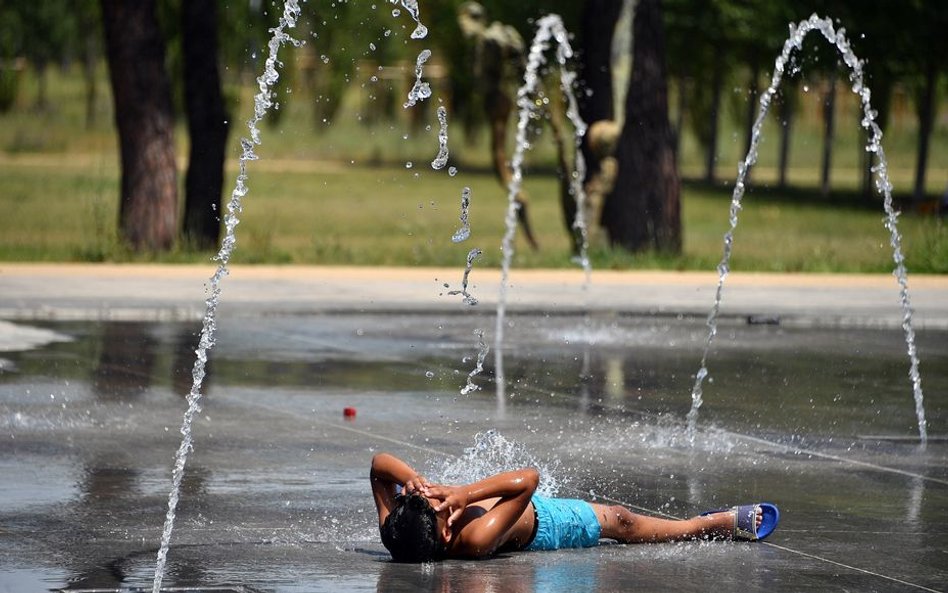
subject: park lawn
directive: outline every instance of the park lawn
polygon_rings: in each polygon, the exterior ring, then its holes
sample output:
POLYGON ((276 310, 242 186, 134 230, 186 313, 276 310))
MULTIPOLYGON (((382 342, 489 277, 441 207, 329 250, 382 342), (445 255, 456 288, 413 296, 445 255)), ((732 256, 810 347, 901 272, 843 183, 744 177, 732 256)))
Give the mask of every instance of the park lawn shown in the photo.
MULTIPOLYGON (((264 159, 249 164, 249 194, 244 198, 234 262, 249 263, 293 263, 343 265, 463 266, 468 250, 479 247, 484 253, 478 266, 500 266, 507 193, 489 173, 463 172, 454 177, 426 166, 359 166, 339 163, 264 159), (472 187, 470 215, 472 237, 458 245, 449 240, 458 227, 461 188, 472 187)), ((0 176, 4 181, 0 202, 0 261, 119 261, 204 262, 214 254, 180 247, 167 254, 141 256, 122 249, 116 238, 118 172, 112 156, 78 156, 38 155, 0 158, 0 176)), ((745 198, 734 242, 733 269, 750 271, 885 272, 892 270, 892 253, 881 207, 818 199, 799 189, 788 192, 752 189, 745 198)), ((683 186, 683 253, 679 256, 652 254, 633 255, 604 247, 601 236, 594 237, 591 253, 594 268, 714 269, 721 257, 731 192, 725 187, 683 186)), ((551 176, 526 173, 531 218, 542 249, 532 252, 518 234, 514 263, 518 267, 571 267, 568 242, 559 207, 556 180, 551 176)), ((908 212, 899 219, 909 271, 948 274, 948 233, 940 219, 908 212)), ((227 176, 231 188, 236 171, 232 165, 227 176)))
MULTIPOLYGON (((421 125, 412 126, 401 111, 397 119, 364 126, 361 89, 355 84, 334 122, 314 122, 311 98, 300 88, 283 102, 280 125, 263 125, 259 160, 249 164, 249 185, 234 258, 236 262, 383 265, 463 265, 468 251, 476 247, 485 251, 478 265, 498 266, 507 194, 489 173, 484 133, 470 140, 452 123, 451 164, 461 169, 456 178, 428 166, 437 149, 437 130, 431 126, 434 103, 425 102, 421 125), (472 238, 459 245, 449 240, 458 226, 460 195, 465 184, 473 189, 471 212, 472 238)), ((0 118, 0 261, 120 261, 205 262, 214 254, 179 246, 172 253, 136 256, 117 242, 118 168, 117 146, 109 94, 100 92, 95 123, 85 125, 80 76, 51 68, 49 86, 52 106, 43 112, 30 107, 32 83, 25 85, 17 108, 0 118)), ((867 205, 849 195, 861 180, 859 130, 853 101, 841 101, 833 174, 833 196, 818 199, 821 132, 816 94, 803 97, 801 117, 795 128, 789 180, 796 187, 784 192, 765 189, 776 181, 777 123, 767 120, 759 163, 752 176, 763 189, 749 191, 735 237, 734 270, 789 271, 888 272, 893 266, 879 198, 867 205)), ((677 257, 651 253, 634 255, 604 247, 601 238, 592 242, 591 257, 595 268, 714 269, 720 259, 730 197, 727 186, 683 186, 683 253, 677 257)), ((555 180, 535 170, 550 170, 554 155, 547 135, 534 138, 524 185, 530 197, 530 214, 542 248, 532 253, 518 236, 514 266, 571 267, 555 180)), ((938 218, 921 216, 909 207, 900 222, 908 268, 915 272, 948 273, 948 234, 938 218)), ((910 191, 914 169, 914 122, 905 115, 894 118, 884 139, 893 183, 902 195, 910 191)), ((744 141, 732 115, 723 118, 716 175, 733 182, 744 141)), ((943 192, 948 161, 948 128, 939 124, 933 134, 927 187, 930 197, 943 192)), ((687 178, 703 176, 703 155, 692 134, 683 135, 680 169, 687 178)), ((253 88, 248 82, 235 97, 230 154, 235 156, 253 88)), ((187 135, 180 121, 176 133, 179 155, 186 155, 187 135)), ((230 164, 224 191, 229 194, 236 176, 235 163, 230 164)), ((179 175, 186 163, 179 156, 179 175)), ((740 103, 728 108, 739 114, 740 103)))
MULTIPOLYGON (((884 212, 880 199, 875 207, 858 205, 831 205, 816 199, 808 200, 801 193, 759 192, 751 191, 745 196, 734 238, 732 269, 783 272, 888 272, 894 268, 889 232, 884 225, 884 212)), ((685 251, 689 269, 702 268, 699 259, 714 248, 716 266, 723 250, 723 230, 727 230, 728 200, 722 200, 722 191, 687 189, 684 201, 685 251)), ((941 220, 915 214, 900 216, 899 229, 902 236, 902 247, 909 269, 917 272, 948 273, 948 234, 941 220)))

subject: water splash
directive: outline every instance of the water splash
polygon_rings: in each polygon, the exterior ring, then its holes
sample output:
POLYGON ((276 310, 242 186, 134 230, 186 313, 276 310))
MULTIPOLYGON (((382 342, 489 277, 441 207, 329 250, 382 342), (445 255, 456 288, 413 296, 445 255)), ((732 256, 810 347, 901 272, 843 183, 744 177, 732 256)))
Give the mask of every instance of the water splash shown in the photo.
POLYGON ((181 485, 188 455, 193 446, 191 426, 194 417, 201 409, 202 386, 205 375, 208 351, 215 345, 214 336, 216 329, 216 313, 221 293, 220 283, 229 273, 227 266, 236 243, 236 229, 242 209, 241 200, 248 193, 246 163, 257 159, 253 146, 261 144, 260 133, 257 126, 273 103, 274 93, 270 90, 279 78, 277 54, 281 46, 288 43, 298 47, 303 44, 289 36, 284 30, 295 27, 300 14, 299 0, 286 0, 283 15, 277 27, 271 29, 272 36, 268 44, 269 52, 263 73, 257 80, 259 91, 254 98, 254 116, 247 122, 251 139, 241 138, 242 153, 239 160, 239 173, 228 204, 224 222, 226 230, 219 252, 214 258, 218 263, 218 268, 210 280, 201 335, 192 372, 193 384, 187 397, 188 405, 180 431, 183 437, 175 458, 172 483, 153 584, 153 592, 158 593, 162 583, 181 485))
POLYGON ((428 30, 426 26, 421 23, 418 4, 417 0, 390 0, 390 4, 399 4, 406 9, 409 14, 416 23, 416 28, 411 34, 411 39, 422 39, 427 36, 428 30))
POLYGON ((528 467, 536 468, 540 474, 540 484, 535 492, 545 496, 554 496, 559 492, 561 485, 559 474, 560 461, 555 459, 547 463, 540 459, 519 442, 509 440, 495 430, 490 430, 475 434, 473 445, 465 449, 460 458, 450 458, 433 467, 427 472, 433 481, 448 484, 460 484, 471 483, 500 472, 517 470, 528 467))
POLYGON ((437 116, 439 123, 439 150, 436 158, 432 161, 431 165, 433 169, 438 170, 444 168, 448 161, 449 156, 448 143, 448 125, 447 112, 445 106, 439 106, 437 110, 437 116))
POLYGON ((477 338, 477 344, 478 352, 475 367, 468 375, 466 385, 460 391, 460 395, 466 395, 481 388, 473 382, 473 379, 483 371, 483 364, 489 351, 489 347, 484 338, 485 333, 483 329, 477 328, 473 332, 477 338))
POLYGON ((566 61, 572 57, 572 50, 569 44, 567 31, 562 27, 553 29, 559 45, 556 54, 560 75, 560 84, 567 102, 566 115, 574 129, 574 168, 570 175, 571 194, 576 202, 576 212, 572 226, 573 231, 579 240, 580 251, 573 261, 581 266, 585 273, 585 283, 589 285, 591 274, 591 266, 588 255, 588 228, 586 218, 586 197, 583 182, 586 177, 587 167, 581 148, 588 126, 580 117, 577 99, 573 90, 577 75, 575 71, 568 69, 566 61))
POLYGON ((460 213, 459 218, 462 226, 455 232, 451 239, 455 243, 459 243, 464 241, 470 237, 471 231, 469 221, 469 210, 471 197, 472 193, 470 187, 463 187, 461 198, 460 213))
MULTIPOLYGON (((537 24, 537 31, 529 51, 523 84, 517 91, 517 103, 519 110, 516 138, 516 147, 511 163, 512 176, 508 188, 508 206, 505 218, 505 233, 502 240, 502 270, 496 318, 495 341, 495 368, 497 393, 499 401, 504 397, 505 385, 502 350, 509 274, 514 248, 513 244, 520 205, 517 199, 523 180, 522 168, 525 151, 531 147, 528 138, 528 123, 537 116, 537 105, 533 98, 541 81, 539 73, 541 66, 546 62, 544 54, 552 42, 556 41, 556 56, 561 72, 561 85, 569 101, 567 112, 576 129, 578 147, 586 127, 579 116, 572 88, 575 75, 566 72, 566 62, 573 54, 568 34, 559 15, 551 14, 540 19, 537 24)), ((572 184, 573 192, 578 202, 576 223, 581 224, 583 242, 580 260, 589 276, 588 261, 586 254, 586 240, 585 219, 581 213, 585 210, 585 194, 582 188, 582 179, 585 175, 585 162, 577 149, 572 184)))
POLYGON ((419 54, 416 60, 415 73, 415 82, 408 94, 408 99, 402 106, 407 109, 413 106, 418 102, 425 100, 431 96, 431 89, 429 83, 422 81, 423 66, 431 56, 431 51, 428 49, 424 49, 419 54))
POLYGON ((709 349, 717 330, 717 321, 724 282, 729 272, 729 264, 742 198, 746 190, 745 183, 746 175, 757 160, 761 129, 771 102, 781 81, 792 51, 801 49, 804 37, 812 31, 817 31, 838 50, 849 71, 853 93, 859 96, 863 113, 860 124, 869 134, 866 151, 878 155, 878 164, 872 169, 876 176, 875 184, 878 191, 884 195, 885 227, 890 233, 890 244, 893 250, 894 270, 900 289, 900 300, 903 317, 902 325, 910 361, 909 375, 912 385, 920 440, 923 446, 927 441, 927 426, 924 413, 923 398, 912 318, 912 309, 907 288, 907 274, 901 247, 901 236, 897 228, 898 214, 893 207, 892 188, 888 174, 886 158, 881 144, 882 132, 875 120, 877 113, 870 105, 871 92, 864 84, 863 63, 852 51, 844 29, 835 30, 831 19, 812 14, 809 18, 789 27, 790 34, 775 62, 771 85, 760 97, 760 110, 752 128, 751 144, 747 155, 738 167, 738 175, 733 192, 729 214, 730 227, 724 237, 723 255, 718 267, 719 279, 712 308, 707 320, 709 330, 700 365, 692 391, 692 406, 687 416, 689 441, 694 442, 698 412, 702 404, 702 384, 708 374, 707 363, 709 349))
POLYGON ((462 280, 462 286, 461 290, 453 290, 448 292, 449 295, 462 295, 464 303, 472 306, 477 304, 478 300, 467 291, 469 275, 472 270, 474 262, 482 255, 483 251, 477 248, 473 248, 468 252, 466 260, 466 266, 462 280))

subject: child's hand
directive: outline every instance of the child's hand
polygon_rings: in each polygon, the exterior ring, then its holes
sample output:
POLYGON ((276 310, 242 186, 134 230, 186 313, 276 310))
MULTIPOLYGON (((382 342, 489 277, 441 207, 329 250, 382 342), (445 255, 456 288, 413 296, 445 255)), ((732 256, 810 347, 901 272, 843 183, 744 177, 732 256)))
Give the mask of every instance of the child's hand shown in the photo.
POLYGON ((468 504, 468 499, 466 491, 460 487, 435 485, 429 487, 427 496, 443 501, 433 509, 437 512, 448 509, 450 513, 447 523, 449 527, 462 516, 463 512, 468 504))
POLYGON ((409 479, 403 486, 403 490, 405 494, 410 494, 414 492, 418 492, 428 497, 428 491, 431 485, 426 478, 418 474, 416 474, 413 478, 409 479))

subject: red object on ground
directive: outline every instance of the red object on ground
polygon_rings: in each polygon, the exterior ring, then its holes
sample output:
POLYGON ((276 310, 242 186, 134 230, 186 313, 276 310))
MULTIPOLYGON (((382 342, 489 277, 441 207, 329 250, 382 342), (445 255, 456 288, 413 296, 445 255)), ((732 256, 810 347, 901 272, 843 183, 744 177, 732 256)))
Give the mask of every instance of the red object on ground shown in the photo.
POLYGON ((356 415, 356 408, 352 407, 346 407, 343 409, 343 413, 344 417, 349 418, 354 418, 356 415))

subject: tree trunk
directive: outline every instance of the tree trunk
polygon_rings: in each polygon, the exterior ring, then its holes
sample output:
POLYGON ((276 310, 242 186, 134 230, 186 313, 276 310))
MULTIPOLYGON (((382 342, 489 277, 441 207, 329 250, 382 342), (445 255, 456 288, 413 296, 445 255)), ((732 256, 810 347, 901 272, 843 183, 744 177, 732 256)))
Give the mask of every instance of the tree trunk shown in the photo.
POLYGON ((708 144, 706 148, 706 164, 705 181, 712 184, 715 180, 716 150, 721 97, 724 80, 724 67, 720 60, 716 60, 713 68, 712 85, 712 103, 708 121, 709 129, 709 135, 708 144))
POLYGON ((832 149, 834 130, 837 69, 835 68, 830 71, 829 84, 824 100, 824 141, 822 159, 821 186, 821 193, 824 197, 829 195, 831 188, 830 180, 832 156, 832 149))
MULTIPOLYGON (((755 57, 751 57, 750 65, 749 92, 745 123, 746 130, 745 134, 744 155, 748 154, 750 150, 753 134, 753 128, 757 113, 757 107, 759 92, 758 82, 760 75, 760 61, 755 57)), ((749 186, 751 177, 750 169, 746 174, 745 183, 749 186)))
POLYGON ((48 61, 44 58, 36 60, 35 66, 37 79, 37 94, 34 109, 38 112, 45 112, 49 109, 48 92, 48 61))
MULTIPOLYGON (((873 194, 872 184, 873 176, 873 168, 875 165, 875 154, 865 150, 865 146, 869 141, 869 133, 865 130, 861 130, 860 136, 861 142, 858 148, 860 152, 860 160, 862 171, 861 188, 862 196, 868 200, 873 194)), ((861 122, 863 115, 860 110, 857 115, 860 122, 861 122)))
POLYGON ((616 154, 619 170, 614 190, 606 199, 601 220, 612 244, 634 251, 652 248, 677 254, 681 250, 680 185, 671 129, 668 116, 664 33, 661 0, 639 0, 633 22, 633 69, 626 101, 626 118, 619 141, 616 154))
POLYGON ((778 188, 784 188, 787 186, 787 171, 789 163, 790 142, 794 112, 794 107, 796 87, 787 85, 783 97, 783 101, 780 106, 780 126, 781 124, 778 175, 778 188))
POLYGON ((676 155, 680 155, 680 151, 681 139, 683 134, 685 119, 685 114, 688 108, 687 99, 687 84, 688 78, 683 74, 678 77, 677 101, 678 101, 676 116, 676 123, 674 129, 674 150, 676 155))
POLYGON ((191 144, 186 181, 186 193, 184 219, 184 237, 195 247, 202 249, 213 248, 218 243, 220 235, 220 215, 228 125, 218 65, 217 20, 217 0, 188 0, 182 4, 182 21, 186 111, 191 144))
POLYGON ((89 35, 84 42, 83 55, 83 74, 85 86, 85 125, 87 130, 90 130, 94 127, 96 118, 96 106, 98 95, 98 90, 96 72, 96 66, 99 54, 96 41, 96 37, 89 35))
POLYGON ((558 111, 551 108, 548 121, 550 124, 557 155, 557 175, 559 183, 560 202, 567 233, 571 241, 572 254, 577 255, 581 252, 582 239, 573 227, 576 220, 577 208, 576 198, 573 194, 572 175, 573 169, 570 165, 567 155, 572 146, 567 146, 563 122, 558 111))
MULTIPOLYGON (((580 68, 581 86, 577 95, 580 115, 586 124, 590 125, 597 121, 614 119, 613 81, 611 63, 612 46, 616 22, 619 18, 623 7, 623 0, 586 0, 582 14, 582 32, 580 68)), ((587 138, 583 138, 582 151, 587 165, 586 182, 599 171, 599 157, 588 145, 587 138)))
MULTIPOLYGON (((893 83, 893 78, 889 75, 877 76, 874 80, 872 91, 872 107, 878 112, 875 120, 877 125, 885 132, 891 108, 891 103, 893 83)), ((863 129, 861 136, 863 141, 858 148, 861 154, 861 162, 863 166, 862 177, 862 194, 867 199, 871 199, 874 194, 873 177, 872 169, 876 160, 875 153, 867 152, 866 147, 869 140, 869 133, 863 129)), ((860 108, 857 112, 857 121, 861 127, 861 122, 864 115, 860 108)))
POLYGON ((173 132, 173 119, 170 84, 164 67, 165 51, 155 12, 155 0, 101 0, 102 13, 121 156, 121 196, 119 225, 120 235, 133 248, 140 251, 169 249, 173 246, 177 225, 177 188, 173 132))
POLYGON ((85 91, 85 127, 90 130, 94 127, 96 119, 96 108, 98 97, 98 86, 96 72, 96 68, 101 54, 100 37, 91 33, 98 30, 99 16, 92 6, 84 4, 78 9, 78 26, 86 33, 85 38, 81 43, 82 67, 85 91))
POLYGON ((930 137, 933 125, 935 110, 935 92, 937 75, 936 70, 936 61, 934 56, 929 54, 927 61, 925 75, 925 84, 919 104, 918 115, 919 120, 918 153, 915 181, 913 196, 916 201, 923 199, 925 194, 925 181, 930 137))

